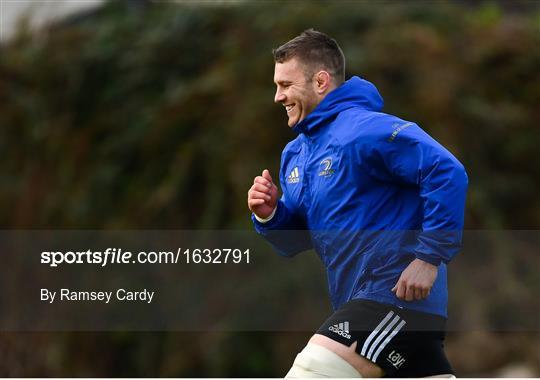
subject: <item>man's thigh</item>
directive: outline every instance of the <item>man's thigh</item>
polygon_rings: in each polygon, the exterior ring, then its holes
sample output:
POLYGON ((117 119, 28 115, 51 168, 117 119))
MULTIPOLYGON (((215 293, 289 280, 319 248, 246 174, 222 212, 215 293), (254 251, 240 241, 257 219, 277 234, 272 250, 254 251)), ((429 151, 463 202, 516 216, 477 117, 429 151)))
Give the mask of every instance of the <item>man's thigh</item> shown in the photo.
POLYGON ((314 334, 308 343, 316 344, 326 348, 337 354, 346 361, 363 377, 374 378, 378 378, 384 376, 384 371, 379 366, 356 353, 356 348, 357 342, 354 342, 350 347, 320 334, 314 334))

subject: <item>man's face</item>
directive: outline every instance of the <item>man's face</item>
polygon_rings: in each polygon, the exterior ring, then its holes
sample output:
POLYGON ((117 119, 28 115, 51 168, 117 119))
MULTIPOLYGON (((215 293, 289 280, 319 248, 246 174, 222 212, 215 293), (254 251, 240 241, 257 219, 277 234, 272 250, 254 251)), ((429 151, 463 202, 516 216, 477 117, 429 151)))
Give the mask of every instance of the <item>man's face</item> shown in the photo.
POLYGON ((306 66, 294 58, 282 63, 275 63, 274 81, 277 87, 275 98, 275 103, 280 103, 285 106, 288 117, 288 126, 293 127, 299 122, 303 120, 318 104, 320 100, 315 90, 315 85, 313 77, 309 78, 306 77, 306 66))

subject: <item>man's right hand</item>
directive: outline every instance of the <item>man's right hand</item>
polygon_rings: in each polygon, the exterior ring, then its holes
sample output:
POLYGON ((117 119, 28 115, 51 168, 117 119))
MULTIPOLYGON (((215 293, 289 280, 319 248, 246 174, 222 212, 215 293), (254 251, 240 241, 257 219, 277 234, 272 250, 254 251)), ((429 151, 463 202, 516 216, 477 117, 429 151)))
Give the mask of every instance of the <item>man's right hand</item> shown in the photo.
POLYGON ((255 215, 262 219, 265 219, 269 217, 277 206, 278 194, 278 190, 272 179, 269 171, 266 169, 262 171, 262 176, 255 177, 253 185, 248 192, 248 207, 255 215))

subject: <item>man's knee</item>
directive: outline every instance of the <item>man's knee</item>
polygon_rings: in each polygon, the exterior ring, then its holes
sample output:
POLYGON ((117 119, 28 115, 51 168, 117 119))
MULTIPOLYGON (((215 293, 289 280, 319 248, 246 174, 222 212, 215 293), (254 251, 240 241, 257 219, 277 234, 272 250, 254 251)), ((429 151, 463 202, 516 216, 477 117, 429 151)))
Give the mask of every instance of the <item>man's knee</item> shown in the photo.
POLYGON ((317 344, 308 343, 306 347, 298 354, 290 370, 284 378, 358 378, 362 377, 356 369, 344 359, 330 350, 317 344))

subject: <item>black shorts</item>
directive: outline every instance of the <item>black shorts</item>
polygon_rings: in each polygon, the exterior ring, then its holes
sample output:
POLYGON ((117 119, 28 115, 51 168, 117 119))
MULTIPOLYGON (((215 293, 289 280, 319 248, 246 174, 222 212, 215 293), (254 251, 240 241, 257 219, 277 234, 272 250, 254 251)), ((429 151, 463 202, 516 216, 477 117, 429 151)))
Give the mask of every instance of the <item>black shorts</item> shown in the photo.
POLYGON ((352 300, 341 307, 326 321, 317 332, 338 342, 350 346, 357 341, 356 352, 376 364, 384 370, 386 377, 423 377, 441 374, 455 374, 444 353, 443 345, 446 319, 440 316, 416 311, 399 308, 395 306, 366 300, 352 300))

